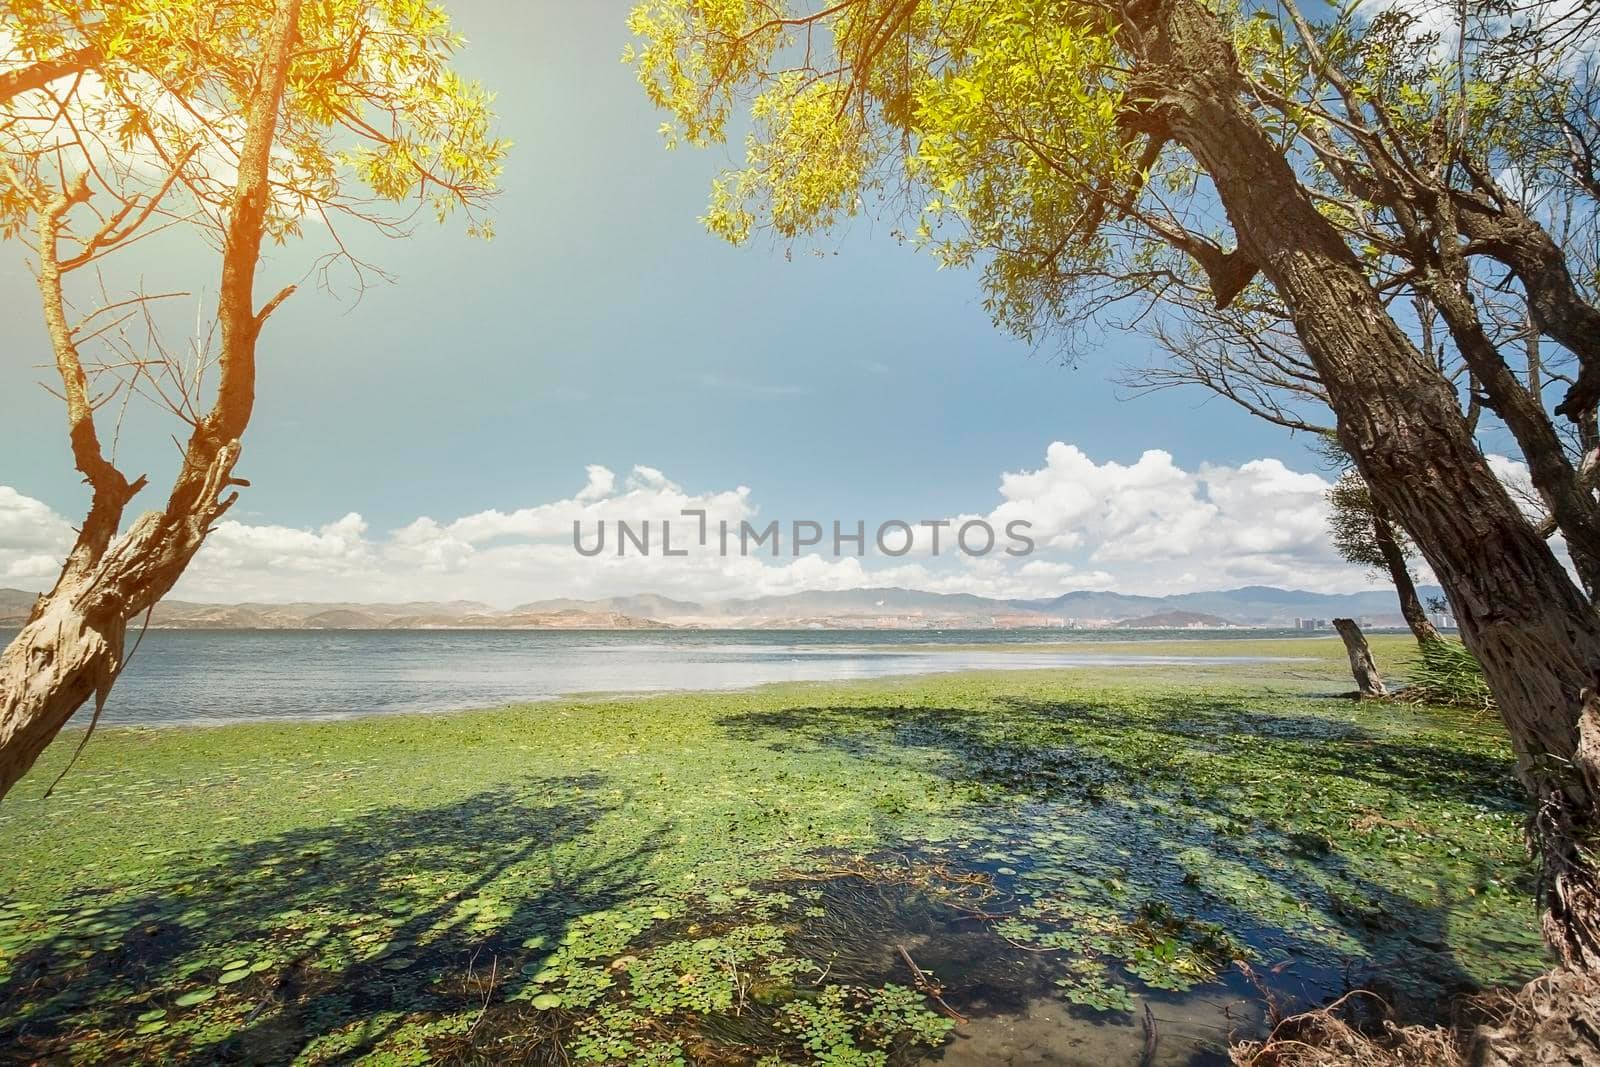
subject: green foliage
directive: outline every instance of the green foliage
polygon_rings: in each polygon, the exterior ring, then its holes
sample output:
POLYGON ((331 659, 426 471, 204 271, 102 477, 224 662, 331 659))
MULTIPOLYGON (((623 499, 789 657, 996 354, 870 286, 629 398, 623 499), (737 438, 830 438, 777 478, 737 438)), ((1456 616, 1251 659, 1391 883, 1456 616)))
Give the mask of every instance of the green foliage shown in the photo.
MULTIPOLYGON (((941 939, 895 941, 875 882, 856 898, 818 891, 840 861, 897 878, 907 859, 991 886, 1016 913, 983 932, 992 974, 1021 972, 1005 952, 1041 967, 1041 985, 1121 1026, 1137 996, 1167 989, 1208 997, 1234 957, 1269 966, 1293 958, 1336 973, 1380 968, 1422 1000, 1453 981, 1508 982, 1536 974, 1545 958, 1525 895, 1521 800, 1497 726, 1426 706, 1397 722, 1392 709, 1317 699, 1344 667, 1336 642, 1242 642, 1229 652, 1299 656, 1290 680, 1280 663, 1103 672, 1020 672, 528 706, 491 712, 186 730, 106 729, 49 800, 20 788, 0 811, 10 859, 0 879, 0 1038, 32 1058, 195 1060, 498 1062, 545 1052, 591 1065, 693 1062, 707 1041, 733 1041, 752 1060, 869 1063, 938 1045, 951 1022, 916 988, 892 944, 907 944, 955 1004, 970 978, 930 956, 941 939)), ((40 780, 50 780, 71 745, 45 755, 40 780)), ((1380 657, 1410 642, 1376 638, 1380 657)), ((939 913, 937 891, 917 898, 939 913)))
POLYGON ((1067 974, 1055 981, 1063 990, 1068 1002, 1099 1012, 1126 1013, 1133 1011, 1135 1001, 1126 986, 1108 979, 1103 970, 1092 961, 1080 960, 1067 965, 1067 974))
POLYGON ((910 1042, 938 1047, 954 1027, 954 1022, 925 1008, 921 994, 894 984, 875 990, 828 985, 813 999, 796 1000, 786 1006, 782 1028, 795 1037, 817 1067, 884 1067, 888 1062, 888 1050, 910 1042))
POLYGON ((1386 562, 1374 538, 1374 522, 1373 503, 1369 487, 1358 471, 1351 469, 1342 473, 1328 491, 1327 496, 1330 505, 1329 526, 1335 550, 1347 561, 1386 572, 1386 562))
POLYGON ((1404 699, 1420 703, 1485 710, 1495 708, 1494 699, 1480 665, 1471 652, 1460 641, 1440 639, 1422 644, 1416 653, 1403 667, 1406 686, 1400 695, 1404 699))
MULTIPOLYGON (((1061 315, 1072 296, 1068 273, 1098 273, 1133 260, 1140 272, 1173 265, 1154 245, 1125 249, 1126 233, 1112 233, 1089 221, 1123 199, 1137 199, 1143 180, 1135 147, 1119 124, 1125 110, 1124 61, 1113 20, 1103 9, 1059 0, 1009 0, 1002 4, 944 0, 908 5, 877 0, 813 7, 735 1, 645 0, 634 9, 629 26, 640 41, 625 52, 651 100, 670 115, 666 134, 698 146, 723 140, 741 103, 749 107, 744 166, 716 177, 705 222, 712 232, 738 244, 763 229, 790 240, 827 231, 877 201, 893 199, 912 215, 915 238, 948 266, 982 262, 992 313, 1007 326, 1030 335, 1041 320, 1061 315)), ((1189 187, 1193 176, 1187 161, 1175 160, 1162 171, 1168 188, 1189 187)))
MULTIPOLYGON (((713 233, 737 244, 764 230, 790 242, 835 229, 866 210, 887 213, 901 223, 894 232, 932 251, 943 265, 981 268, 986 306, 1000 325, 1028 339, 1079 326, 1085 317, 1127 298, 1148 302, 1172 295, 1178 308, 1206 301, 1210 282, 1196 262, 1197 250, 1219 254, 1239 244, 1199 161, 1169 137, 1153 107, 1165 76, 1160 46, 1144 47, 1152 31, 1128 24, 1127 8, 1051 0, 638 0, 628 25, 637 40, 624 53, 652 102, 665 112, 667 142, 702 146, 743 135, 744 164, 715 177, 705 223, 713 233)), ((1446 183, 1471 184, 1464 157, 1488 175, 1513 170, 1524 189, 1545 188, 1569 161, 1565 114, 1588 65, 1571 41, 1534 62, 1516 48, 1504 9, 1471 5, 1466 48, 1448 48, 1433 19, 1405 8, 1352 3, 1310 7, 1319 19, 1299 29, 1284 7, 1210 3, 1233 41, 1248 88, 1217 107, 1246 107, 1315 195, 1316 207, 1349 234, 1379 282, 1402 272, 1393 216, 1372 203, 1379 163, 1395 158, 1446 183)))
MULTIPOLYGON (((1580 63, 1562 63, 1564 49, 1545 50, 1540 62, 1526 46, 1527 39, 1511 31, 1516 21, 1525 29, 1537 20, 1507 20, 1504 11, 1491 5, 1469 5, 1460 15, 1469 20, 1467 45, 1459 50, 1447 40, 1446 25, 1420 11, 1399 7, 1378 10, 1357 1, 1331 4, 1309 26, 1320 61, 1280 15, 1262 10, 1236 22, 1235 39, 1243 67, 1265 86, 1293 103, 1277 112, 1281 133, 1316 137, 1322 145, 1348 147, 1342 121, 1364 124, 1381 112, 1384 131, 1399 140, 1420 159, 1440 151, 1442 137, 1456 140, 1458 150, 1479 160, 1513 162, 1525 177, 1567 161, 1551 134, 1559 135, 1561 110, 1585 76, 1580 63), (1340 74, 1350 86, 1351 98, 1343 100, 1330 84, 1329 73, 1340 74)), ((1339 179, 1320 167, 1321 178, 1339 185, 1339 179)))
MULTIPOLYGON (((0 36, 14 65, 47 60, 81 47, 95 52, 87 78, 60 81, 61 117, 39 121, 36 92, 0 104, 0 148, 10 175, 0 182, 0 227, 10 236, 27 224, 37 198, 78 171, 91 171, 95 192, 125 199, 188 196, 202 226, 216 227, 233 191, 229 177, 243 139, 242 117, 257 89, 260 46, 278 5, 270 0, 114 0, 11 1, 0 10, 0 36), (170 172, 179 175, 169 190, 162 187, 170 172)), ((272 162, 275 193, 266 224, 276 241, 299 235, 309 216, 332 226, 349 215, 391 225, 368 202, 419 200, 441 220, 457 209, 466 210, 471 231, 487 236, 491 231, 480 210, 492 194, 510 143, 493 135, 492 95, 449 69, 461 42, 442 7, 427 0, 323 0, 303 7, 272 162)), ((186 214, 171 203, 167 214, 186 214)))

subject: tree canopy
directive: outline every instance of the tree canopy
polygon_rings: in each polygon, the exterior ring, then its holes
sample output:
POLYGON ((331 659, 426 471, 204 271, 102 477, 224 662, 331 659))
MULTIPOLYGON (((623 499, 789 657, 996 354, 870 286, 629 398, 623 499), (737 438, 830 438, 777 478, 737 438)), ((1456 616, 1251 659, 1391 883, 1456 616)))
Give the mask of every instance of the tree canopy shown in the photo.
MULTIPOLYGON (((278 6, 268 0, 224 4, 211 0, 50 0, 8 0, 4 20, 12 74, 36 69, 56 74, 46 82, 0 96, 0 147, 15 175, 0 203, 8 236, 24 226, 39 188, 78 173, 88 174, 92 189, 124 200, 163 189, 187 194, 202 222, 218 225, 233 189, 248 102, 258 89, 259 46, 278 6)), ((459 207, 475 213, 493 189, 508 143, 492 134, 491 94, 455 73, 448 63, 461 42, 442 7, 424 0, 334 0, 307 5, 299 19, 273 151, 268 232, 276 240, 298 234, 307 216, 368 215, 374 202, 420 198, 441 218, 459 207)))

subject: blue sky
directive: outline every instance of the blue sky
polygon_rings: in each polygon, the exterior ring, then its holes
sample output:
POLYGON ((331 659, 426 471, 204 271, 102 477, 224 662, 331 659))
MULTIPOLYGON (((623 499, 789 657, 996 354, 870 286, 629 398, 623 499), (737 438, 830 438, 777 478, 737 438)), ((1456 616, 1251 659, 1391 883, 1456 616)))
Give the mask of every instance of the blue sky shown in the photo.
MULTIPOLYGON (((1043 468, 1051 441, 1075 446, 1096 463, 1135 464, 1148 449, 1162 449, 1185 472, 1276 456, 1295 472, 1318 470, 1300 442, 1196 392, 1123 400, 1108 375, 1148 354, 1136 335, 1109 335, 1071 366, 1003 335, 987 322, 974 274, 938 271, 932 258, 893 241, 887 224, 861 219, 819 254, 767 244, 727 248, 695 221, 725 151, 664 150, 655 113, 618 57, 627 39, 624 2, 516 3, 461 0, 449 6, 470 41, 457 66, 496 89, 504 134, 514 141, 490 244, 425 223, 409 241, 362 240, 367 253, 396 277, 361 297, 304 287, 271 321, 260 345, 260 395, 240 471, 254 483, 232 517, 240 522, 314 531, 354 511, 377 537, 427 515, 443 523, 492 508, 506 512, 573 496, 585 483, 585 466, 654 468, 691 494, 750 487, 763 515, 874 520, 986 512, 998 504, 1002 473, 1043 468)), ((17 247, 0 258, 0 313, 12 327, 0 373, 0 420, 11 446, 0 452, 0 484, 66 518, 82 512, 83 492, 71 472, 58 402, 38 386, 46 353, 34 290, 17 247)), ((123 448, 124 466, 163 485, 174 456, 159 412, 141 410, 123 448)), ((147 269, 212 286, 205 256, 176 246, 147 269)), ((304 271, 311 253, 293 246, 272 252, 271 271, 282 278, 304 271)))

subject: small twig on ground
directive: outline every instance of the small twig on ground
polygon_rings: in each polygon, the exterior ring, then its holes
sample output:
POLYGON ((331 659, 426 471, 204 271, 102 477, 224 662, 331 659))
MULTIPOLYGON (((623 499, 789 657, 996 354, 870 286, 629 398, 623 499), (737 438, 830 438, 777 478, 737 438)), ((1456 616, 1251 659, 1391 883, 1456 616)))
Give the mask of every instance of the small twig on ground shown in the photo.
MULTIPOLYGON (((492 957, 491 972, 480 1010, 472 1025, 466 1033, 469 1038, 474 1034, 477 1027, 482 1021, 490 1004, 497 981, 498 972, 497 968, 498 956, 492 957)), ((473 958, 476 959, 476 950, 473 958)))
POLYGON ((247 1027, 253 1023, 269 1005, 276 1001, 276 989, 261 1000, 249 1014, 240 1025, 241 1028, 247 1027))
POLYGON ((820 988, 823 982, 831 971, 832 964, 834 960, 830 959, 826 967, 823 968, 813 985, 816 988, 820 988))
POLYGON ((1143 1003, 1143 1024, 1145 1041, 1139 1067, 1153 1067, 1159 1039, 1156 1021, 1148 1002, 1143 1003))
POLYGON ((1280 1003, 1271 989, 1259 975, 1242 960, 1234 960, 1235 965, 1247 980, 1257 991, 1265 1003, 1269 1025, 1275 1027, 1284 1019, 1280 1003))
POLYGON ((950 1017, 963 1024, 970 1021, 954 1009, 942 998, 942 987, 917 965, 904 946, 897 945, 897 950, 908 966, 913 976, 914 984, 918 991, 928 996, 944 1010, 950 1017))

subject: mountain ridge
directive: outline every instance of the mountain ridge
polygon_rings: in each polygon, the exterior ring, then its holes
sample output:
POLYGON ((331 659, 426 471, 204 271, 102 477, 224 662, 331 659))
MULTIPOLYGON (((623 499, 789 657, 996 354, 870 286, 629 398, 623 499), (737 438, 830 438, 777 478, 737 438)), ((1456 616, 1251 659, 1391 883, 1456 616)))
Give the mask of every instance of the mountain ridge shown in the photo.
MULTIPOLYGON (((289 629, 633 629, 671 626, 709 628, 847 627, 887 628, 1020 628, 1040 626, 1098 628, 1127 624, 1147 628, 1187 628, 1205 626, 1286 627, 1301 619, 1326 620, 1343 615, 1364 619, 1374 626, 1403 626, 1393 590, 1382 588, 1353 593, 1331 594, 1259 585, 1157 596, 1098 590, 1077 590, 1046 598, 992 598, 964 593, 941 593, 897 587, 814 591, 698 602, 647 594, 588 599, 560 598, 533 601, 503 610, 472 600, 385 603, 319 602, 213 604, 164 600, 152 615, 151 625, 159 628, 289 629)), ((0 627, 23 624, 36 594, 0 588, 0 627)), ((1424 598, 1442 595, 1435 586, 1418 590, 1424 598)))

